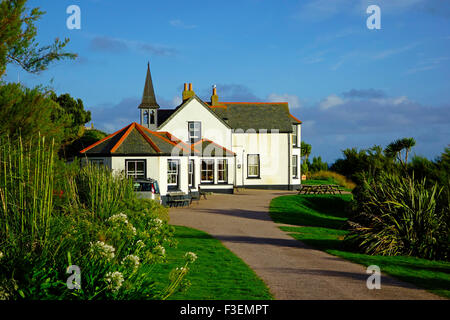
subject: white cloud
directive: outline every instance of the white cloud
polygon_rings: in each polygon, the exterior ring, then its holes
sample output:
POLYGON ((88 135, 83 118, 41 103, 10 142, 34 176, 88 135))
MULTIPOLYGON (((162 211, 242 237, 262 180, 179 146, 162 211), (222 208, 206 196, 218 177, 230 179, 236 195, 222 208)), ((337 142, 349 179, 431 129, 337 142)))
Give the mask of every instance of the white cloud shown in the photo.
POLYGON ((197 25, 192 25, 186 24, 182 21, 178 19, 174 19, 169 21, 170 25, 174 26, 172 27, 177 27, 185 29, 192 29, 197 27, 197 25))
POLYGON ((300 100, 297 95, 283 94, 279 94, 273 93, 268 96, 268 100, 271 102, 288 102, 289 104, 290 109, 293 109, 302 107, 302 104, 300 100))
POLYGON ((322 110, 331 108, 336 106, 341 105, 345 102, 345 100, 334 94, 332 94, 326 98, 322 101, 320 102, 319 107, 322 110))

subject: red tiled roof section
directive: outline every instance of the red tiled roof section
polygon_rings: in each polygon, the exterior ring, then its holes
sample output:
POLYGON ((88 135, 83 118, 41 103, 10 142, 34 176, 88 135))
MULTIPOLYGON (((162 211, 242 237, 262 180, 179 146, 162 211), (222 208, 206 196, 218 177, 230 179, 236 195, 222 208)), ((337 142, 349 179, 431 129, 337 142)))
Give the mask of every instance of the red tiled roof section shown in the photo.
POLYGON ((297 121, 301 124, 303 122, 291 114, 290 115, 293 119, 297 121))
POLYGON ((164 133, 168 134, 168 132, 162 132, 152 131, 149 129, 145 127, 138 125, 139 126, 146 131, 147 131, 153 135, 167 142, 168 142, 174 146, 188 152, 192 151, 182 146, 181 144, 181 146, 173 141, 164 137, 162 134, 164 133))
POLYGON ((137 124, 133 122, 129 127, 125 133, 120 139, 114 146, 111 150, 110 152, 113 153, 117 150, 126 138, 135 127, 135 124, 137 124))
POLYGON ((151 138, 146 135, 141 128, 141 126, 139 125, 137 125, 136 128, 138 131, 144 138, 152 147, 156 152, 160 153, 161 151, 158 147, 151 139, 151 138))
POLYGON ((255 105, 259 104, 263 105, 267 104, 271 105, 282 104, 288 104, 288 102, 222 102, 222 101, 219 103, 226 104, 246 104, 255 105))
POLYGON ((102 139, 91 145, 80 151, 80 153, 84 153, 89 150, 100 144, 105 141, 113 137, 118 134, 124 130, 125 130, 131 126, 131 123, 130 125, 123 128, 102 139))

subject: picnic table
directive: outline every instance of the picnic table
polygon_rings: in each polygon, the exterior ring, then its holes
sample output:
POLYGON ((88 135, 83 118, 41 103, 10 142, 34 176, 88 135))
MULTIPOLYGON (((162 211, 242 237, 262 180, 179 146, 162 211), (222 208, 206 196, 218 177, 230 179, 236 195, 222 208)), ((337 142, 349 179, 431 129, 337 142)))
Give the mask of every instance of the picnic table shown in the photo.
POLYGON ((188 195, 180 191, 174 191, 176 192, 171 192, 167 194, 167 203, 170 207, 174 207, 189 205, 191 201, 191 197, 188 195))
POLYGON ((298 194, 336 194, 336 192, 339 192, 339 194, 342 194, 340 189, 338 185, 329 184, 319 185, 308 185, 302 184, 298 190, 297 188, 298 194))

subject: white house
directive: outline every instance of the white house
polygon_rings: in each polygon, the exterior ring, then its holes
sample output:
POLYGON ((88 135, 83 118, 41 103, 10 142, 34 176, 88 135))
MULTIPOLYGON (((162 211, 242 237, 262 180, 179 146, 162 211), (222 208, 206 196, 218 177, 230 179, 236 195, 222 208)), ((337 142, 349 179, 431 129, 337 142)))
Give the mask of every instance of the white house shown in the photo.
POLYGON ((182 103, 174 109, 161 109, 156 101, 149 65, 148 66, 142 101, 138 108, 140 112, 140 124, 134 122, 81 151, 90 161, 103 164, 114 170, 125 172, 127 176, 135 178, 152 178, 158 181, 163 202, 166 196, 173 191, 186 193, 197 192, 199 188, 206 191, 232 193, 235 187, 279 189, 292 190, 301 184, 300 161, 301 121, 290 114, 287 102, 220 102, 214 85, 210 102, 205 102, 195 95, 191 84, 185 83, 182 95, 182 103))

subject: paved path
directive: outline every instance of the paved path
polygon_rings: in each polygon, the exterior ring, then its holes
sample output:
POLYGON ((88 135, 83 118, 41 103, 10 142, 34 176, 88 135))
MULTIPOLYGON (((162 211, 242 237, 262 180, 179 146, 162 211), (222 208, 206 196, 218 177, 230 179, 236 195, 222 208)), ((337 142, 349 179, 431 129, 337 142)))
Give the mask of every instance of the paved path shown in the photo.
POLYGON ((270 218, 268 212, 270 200, 275 197, 288 194, 294 194, 293 192, 258 190, 244 190, 233 195, 213 195, 199 202, 194 201, 190 207, 170 209, 170 223, 176 225, 182 225, 202 230, 221 240, 224 245, 246 262, 267 285, 276 299, 298 300, 303 299, 440 299, 438 296, 382 274, 380 290, 369 290, 366 286, 367 275, 364 267, 314 249, 294 239, 282 231, 278 227, 270 218))

